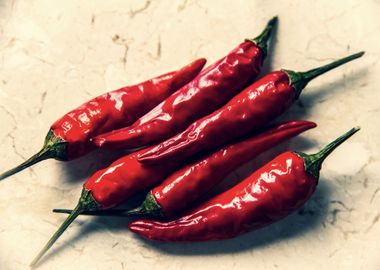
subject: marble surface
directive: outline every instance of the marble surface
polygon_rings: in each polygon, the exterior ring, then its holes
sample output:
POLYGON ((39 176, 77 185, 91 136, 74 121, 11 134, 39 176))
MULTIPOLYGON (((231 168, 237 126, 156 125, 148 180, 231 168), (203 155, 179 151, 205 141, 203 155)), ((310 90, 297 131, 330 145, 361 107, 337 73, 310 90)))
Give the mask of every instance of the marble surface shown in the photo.
MULTIPOLYGON (((361 126, 362 130, 337 150, 325 162, 317 192, 303 209, 282 221, 267 228, 227 241, 196 244, 170 244, 149 242, 136 237, 126 229, 128 219, 79 217, 41 262, 38 269, 192 269, 363 269, 367 270, 380 269, 379 247, 380 223, 380 178, 379 71, 380 1, 231 1, 161 0, 98 1, 2 0, 0 4, 0 150, 1 156, 0 171, 4 171, 21 162, 38 150, 51 123, 61 115, 85 101, 106 91, 137 82, 181 66, 198 57, 207 57, 210 64, 246 38, 258 34, 271 16, 279 15, 279 25, 265 70, 283 68, 305 70, 364 49, 366 53, 363 58, 329 73, 311 83, 301 98, 282 119, 306 119, 316 121, 319 127, 261 157, 255 166, 284 149, 304 150, 311 153, 353 126, 361 126)), ((47 160, 0 183, 0 269, 29 269, 29 263, 65 218, 50 212, 53 207, 73 207, 78 199, 83 181, 98 168, 106 165, 114 157, 108 153, 105 159, 101 153, 96 153, 69 163, 47 160)), ((252 162, 230 176, 233 180, 247 174, 252 168, 252 162)))

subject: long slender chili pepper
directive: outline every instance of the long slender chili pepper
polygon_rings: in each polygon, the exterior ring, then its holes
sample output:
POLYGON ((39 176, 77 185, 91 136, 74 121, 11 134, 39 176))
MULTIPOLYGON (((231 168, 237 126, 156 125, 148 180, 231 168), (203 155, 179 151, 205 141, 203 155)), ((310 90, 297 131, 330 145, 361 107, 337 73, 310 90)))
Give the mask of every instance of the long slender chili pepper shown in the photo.
POLYGON ((326 72, 339 66, 362 56, 365 52, 359 52, 321 67, 310 70, 306 72, 297 72, 286 70, 271 72, 248 87, 232 99, 225 105, 211 114, 196 121, 192 124, 184 131, 148 150, 140 156, 139 161, 152 163, 157 162, 161 164, 165 161, 172 160, 182 160, 202 150, 214 149, 230 140, 238 137, 260 128, 283 113, 298 98, 302 91, 311 80, 326 72))
POLYGON ((131 124, 154 107, 171 94, 192 80, 202 69, 206 62, 205 58, 201 58, 176 71, 168 73, 132 86, 128 86, 99 96, 83 104, 79 107, 71 111, 55 122, 51 127, 46 137, 43 148, 36 154, 20 165, 0 175, 0 180, 12 175, 40 161, 51 158, 64 161, 73 159, 82 156, 95 148, 90 142, 90 138, 96 135, 131 124))
MULTIPOLYGON (((124 157, 115 162, 109 167, 94 174, 84 185, 78 204, 66 220, 48 242, 43 249, 32 263, 34 265, 53 244, 67 228, 77 216, 86 211, 91 211, 110 208, 115 206, 124 201, 137 192, 152 186, 161 181, 172 172, 173 172, 178 164, 165 164, 165 166, 146 166, 138 162, 137 158, 140 153, 136 152, 124 157)), ((270 129, 256 137, 249 138, 245 141, 228 146, 223 150, 216 153, 185 170, 180 170, 178 174, 174 175, 171 179, 181 179, 180 175, 185 176, 192 167, 197 171, 203 173, 203 180, 194 173, 193 180, 199 182, 205 181, 204 187, 208 186, 210 188, 223 178, 221 171, 224 170, 225 175, 239 165, 269 148, 308 129, 315 127, 315 123, 304 121, 293 121, 270 129), (220 168, 219 174, 215 172, 215 179, 212 175, 213 168, 220 168)), ((151 201, 148 197, 144 205, 146 212, 136 211, 129 212, 129 215, 147 214, 148 212, 159 214, 158 204, 152 196, 151 201)), ((171 196, 173 199, 167 198, 168 203, 161 205, 169 210, 170 200, 179 200, 171 196)), ((188 203, 196 199, 196 195, 188 198, 188 203)), ((202 191, 196 191, 193 186, 193 191, 202 194, 202 191)), ((157 202, 163 202, 161 199, 157 202)), ((202 190, 205 192, 206 188, 202 190)))
MULTIPOLYGON (((203 157, 193 163, 183 167, 172 174, 163 182, 150 191, 141 206, 131 211, 127 212, 120 210, 107 210, 111 213, 127 216, 136 215, 145 215, 154 216, 171 217, 181 212, 223 180, 229 173, 248 161, 254 158, 263 152, 288 139, 299 134, 304 131, 316 127, 315 123, 307 121, 293 121, 279 124, 278 124, 259 133, 226 146, 221 149, 203 157)), ((81 214, 100 215, 104 215, 104 211, 88 211, 81 214)), ((61 209, 54 209, 53 212, 67 213, 71 213, 71 210, 61 209)))
POLYGON ((264 227, 285 217, 299 208, 309 199, 316 189, 322 162, 336 147, 356 132, 359 128, 354 128, 328 145, 319 152, 313 155, 288 151, 278 156, 237 185, 223 193, 202 204, 185 216, 169 222, 161 222, 146 220, 138 220, 129 224, 129 229, 145 238, 162 241, 201 241, 231 238, 243 233, 264 227))
POLYGON ((256 38, 247 40, 239 45, 226 56, 221 59, 201 72, 194 80, 172 95, 137 121, 131 126, 100 135, 94 138, 94 143, 99 147, 118 148, 134 148, 146 145, 163 140, 181 131, 194 121, 210 113, 224 104, 247 84, 259 74, 267 51, 267 43, 269 39, 277 18, 273 18, 268 24, 263 32, 256 38))

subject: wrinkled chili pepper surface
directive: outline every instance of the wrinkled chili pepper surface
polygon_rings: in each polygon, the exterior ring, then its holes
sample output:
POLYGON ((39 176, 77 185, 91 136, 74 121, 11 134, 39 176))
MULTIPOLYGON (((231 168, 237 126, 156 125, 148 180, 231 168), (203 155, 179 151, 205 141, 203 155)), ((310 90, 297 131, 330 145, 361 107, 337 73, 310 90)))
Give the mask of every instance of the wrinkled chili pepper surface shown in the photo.
POLYGON ((332 69, 360 57, 365 53, 361 52, 349 56, 324 66, 305 72, 297 72, 286 70, 271 72, 255 82, 237 95, 221 108, 191 124, 186 130, 168 139, 142 154, 139 160, 145 163, 162 163, 166 161, 182 160, 198 152, 213 149, 229 141, 265 126, 266 124, 280 115, 294 102, 308 82, 318 76, 332 69))
POLYGON ((181 131, 194 121, 210 113, 224 104, 245 86, 249 82, 257 76, 261 69, 266 52, 267 42, 269 40, 272 29, 278 18, 274 18, 269 23, 261 35, 255 39, 247 40, 239 45, 227 55, 202 71, 195 79, 165 100, 133 124, 132 126, 109 132, 95 137, 94 142, 98 147, 115 148, 135 148, 150 144, 167 138, 181 131))
POLYGON ((45 140, 45 143, 41 151, 17 167, 0 175, 0 180, 20 171, 44 159, 53 158, 60 160, 70 160, 82 156, 94 149, 93 144, 89 142, 91 137, 104 132, 131 124, 171 94, 193 79, 202 69, 206 62, 202 57, 179 70, 165 74, 132 86, 127 86, 111 92, 106 93, 87 102, 66 114, 52 125, 45 140))
POLYGON ((148 220, 138 220, 129 224, 129 229, 145 238, 162 241, 198 241, 217 240, 231 238, 243 233, 264 227, 285 217, 301 207, 313 194, 317 185, 322 162, 336 147, 360 129, 354 128, 328 145, 318 153, 313 155, 288 151, 278 156, 231 189, 209 200, 179 219, 167 222, 163 222, 148 220))

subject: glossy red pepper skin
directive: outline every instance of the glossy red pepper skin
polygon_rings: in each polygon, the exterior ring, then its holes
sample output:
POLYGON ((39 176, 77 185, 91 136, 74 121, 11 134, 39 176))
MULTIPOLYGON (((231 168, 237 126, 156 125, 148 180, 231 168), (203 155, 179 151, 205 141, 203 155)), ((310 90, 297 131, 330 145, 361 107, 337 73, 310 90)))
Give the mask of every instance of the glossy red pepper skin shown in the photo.
POLYGON ((43 148, 37 153, 21 164, 10 170, 0 175, 0 181, 43 160, 51 158, 66 161, 82 156, 94 149, 94 145, 90 141, 91 137, 101 133, 128 125, 132 123, 159 103, 172 93, 193 79, 201 70, 207 61, 202 58, 193 62, 177 71, 168 73, 146 81, 136 85, 126 87, 104 94, 93 99, 68 113, 54 123, 51 127, 45 139, 43 148))
POLYGON ((244 87, 248 83, 254 79, 260 72, 266 52, 267 42, 276 19, 276 17, 269 22, 267 27, 259 37, 264 36, 264 39, 256 38, 261 41, 251 40, 247 40, 239 45, 227 55, 204 70, 191 82, 176 92, 137 121, 131 126, 97 136, 93 140, 98 147, 115 148, 135 148, 151 144, 155 142, 164 140, 186 128, 192 122, 210 113, 224 104, 244 87))
POLYGON ((130 230, 144 237, 155 240, 164 241, 198 241, 217 240, 231 238, 243 233, 260 228, 282 219, 303 205, 310 197, 316 189, 317 179, 306 171, 303 158, 292 152, 285 152, 268 163, 233 188, 221 194, 202 204, 185 216, 173 221, 165 222, 142 220, 132 222, 129 226, 130 230))
POLYGON ((98 171, 87 180, 84 185, 84 190, 91 192, 92 196, 98 204, 99 209, 106 209, 114 207, 125 201, 137 193, 153 186, 163 180, 175 170, 176 165, 167 164, 164 166, 147 166, 140 163, 137 157, 144 150, 141 150, 127 155, 117 160, 106 168, 98 171))
POLYGON ((139 159, 141 162, 162 162, 173 158, 181 160, 186 158, 202 150, 208 149, 213 149, 231 140, 258 129, 262 127, 275 118, 283 113, 295 101, 295 92, 293 88, 290 84, 288 75, 284 72, 280 71, 276 71, 268 74, 261 78, 238 94, 220 109, 194 122, 184 131, 165 141, 153 148, 144 152, 139 159))
MULTIPOLYGON (((129 216, 148 215, 154 217, 172 217, 183 211, 219 183, 232 171, 261 153, 282 142, 307 130, 316 126, 313 122, 299 120, 278 124, 259 133, 240 140, 204 156, 190 164, 183 167, 173 173, 160 184, 149 192, 141 206, 128 212, 120 209, 114 210, 85 211, 81 214, 90 215, 102 215, 129 216)), ((129 169, 119 173, 113 168, 118 167, 119 162, 117 162, 108 169, 98 173, 93 178, 91 182, 92 187, 87 184, 85 188, 93 190, 94 196, 98 201, 102 201, 103 206, 105 203, 105 198, 123 198, 131 196, 129 191, 118 194, 109 191, 108 188, 113 181, 120 182, 124 185, 133 185, 125 190, 135 190, 134 186, 142 182, 145 188, 147 180, 157 179, 157 174, 153 168, 152 171, 141 171, 141 163, 136 161, 136 155, 132 155, 130 163, 123 166, 129 169), (113 179, 111 173, 106 182, 99 182, 100 177, 97 175, 103 175, 105 171, 110 171, 115 175, 113 179), (134 174, 140 177, 130 177, 131 171, 135 172, 134 174), (102 187, 94 188, 94 181, 102 187), (101 199, 100 194, 100 190, 103 195, 101 199), (126 180, 129 183, 122 183, 126 180)), ((55 212, 66 213, 71 213, 70 209, 54 209, 55 212)), ((116 205, 108 203, 106 208, 116 205)))
POLYGON ((130 223, 129 227, 133 232, 150 239, 162 241, 196 241, 217 240, 231 238, 243 233, 266 226, 287 216, 302 206, 314 192, 318 182, 320 169, 325 158, 337 147, 357 132, 361 128, 353 128, 329 144, 317 153, 310 155, 304 153, 288 151, 278 156, 241 182, 230 189, 203 203, 183 217, 167 222, 160 222, 148 220, 141 220, 130 223))
POLYGON ((180 169, 171 175, 163 182, 152 190, 151 194, 160 208, 162 215, 166 217, 172 217, 184 210, 203 195, 207 194, 210 190, 224 179, 227 175, 238 167, 278 144, 291 138, 311 128, 317 127, 315 123, 307 121, 294 121, 280 124, 279 124, 264 131, 229 145, 204 157, 197 161, 180 169))
POLYGON ((131 126, 100 135, 94 138, 94 142, 98 147, 115 148, 134 148, 150 144, 167 138, 186 128, 190 123, 203 116, 208 114, 222 105, 226 102, 244 86, 247 82, 255 77, 259 73, 263 60, 263 53, 253 42, 247 41, 240 45, 225 57, 207 68, 203 71, 191 82, 172 95, 148 113, 141 118, 131 126))
POLYGON ((202 150, 209 150, 217 147, 233 139, 253 131, 259 129, 275 118, 281 115, 285 110, 289 108, 309 82, 315 78, 337 67, 362 56, 365 52, 360 52, 335 61, 329 64, 304 72, 296 72, 289 70, 282 70, 269 73, 246 88, 221 108, 191 124, 187 129, 171 138, 170 138, 142 154, 139 160, 142 162, 161 163, 169 160, 182 160, 202 150))
POLYGON ((204 57, 193 62, 179 70, 162 75, 135 85, 121 88, 117 90, 106 93, 91 100, 83 104, 79 107, 71 111, 55 122, 51 128, 56 136, 67 142, 66 153, 67 159, 75 158, 83 155, 94 149, 93 144, 89 142, 92 137, 105 132, 127 126, 131 124, 177 90, 191 81, 202 69, 206 62, 204 57))

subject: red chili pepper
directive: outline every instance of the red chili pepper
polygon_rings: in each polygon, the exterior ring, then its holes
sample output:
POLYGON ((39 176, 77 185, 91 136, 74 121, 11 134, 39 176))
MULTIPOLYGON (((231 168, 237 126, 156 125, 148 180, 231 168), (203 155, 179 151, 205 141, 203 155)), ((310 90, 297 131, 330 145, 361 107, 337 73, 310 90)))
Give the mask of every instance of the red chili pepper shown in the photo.
POLYGON ((204 203, 183 217, 169 222, 161 222, 146 220, 138 220, 129 224, 130 230, 144 237, 155 240, 164 241, 201 241, 231 238, 243 233, 261 228, 282 219, 302 206, 313 194, 317 185, 322 162, 336 147, 360 129, 354 128, 327 146, 317 154, 311 155, 289 151, 281 154, 234 187, 204 203))
MULTIPOLYGON (((315 127, 315 123, 304 121, 294 121, 273 128, 259 135, 254 137, 229 146, 205 158, 193 165, 188 166, 171 176, 166 183, 177 179, 183 182, 177 186, 174 190, 170 191, 171 195, 160 193, 164 195, 155 202, 153 197, 147 199, 144 206, 148 209, 153 212, 157 211, 158 203, 167 211, 163 214, 170 214, 173 209, 177 210, 196 199, 196 194, 200 195, 213 186, 232 170, 241 164, 269 148, 279 143, 308 129, 315 127), (181 189, 181 185, 189 193, 194 193, 193 196, 186 197, 187 203, 182 202, 178 207, 172 205, 181 200, 173 194, 176 190, 180 192, 178 195, 185 194, 181 189), (195 190, 199 185, 203 185, 203 189, 195 190), (192 176, 190 180, 186 175, 190 173, 192 176)), ((85 211, 92 211, 100 209, 105 209, 113 207, 124 201, 137 192, 152 186, 161 181, 175 169, 176 165, 172 164, 168 164, 164 166, 145 166, 137 161, 138 151, 120 159, 107 168, 95 173, 85 184, 77 206, 49 241, 33 262, 34 265, 60 236, 77 216, 85 211)), ((135 211, 128 214, 146 214, 135 211)))
POLYGON ((90 138, 101 133, 131 124, 175 91, 192 80, 201 70, 207 61, 203 57, 193 62, 177 71, 168 73, 133 86, 128 86, 99 96, 83 104, 79 107, 66 114, 52 125, 47 135, 43 148, 36 154, 20 165, 0 175, 0 180, 12 175, 40 161, 51 158, 64 161, 73 159, 83 155, 94 149, 93 143, 90 143, 90 138))
POLYGON ((232 99, 225 105, 211 114, 200 119, 193 123, 184 131, 148 150, 138 158, 140 162, 162 163, 169 160, 182 160, 202 150, 208 150, 213 149, 233 139, 258 129, 262 127, 275 118, 282 114, 298 97, 303 89, 311 80, 328 71, 352 60, 362 56, 365 52, 359 52, 324 66, 305 72, 297 72, 286 70, 271 72, 248 87, 232 99))
POLYGON ((131 126, 100 135, 94 138, 94 142, 98 147, 121 148, 134 148, 144 146, 167 138, 186 128, 189 124, 203 116, 210 113, 224 104, 247 84, 259 74, 266 53, 267 43, 277 18, 276 16, 268 24, 264 31, 257 38, 245 41, 232 51, 226 56, 204 70, 191 82, 165 100, 137 121, 131 126))
MULTIPOLYGON (((149 192, 145 200, 140 207, 128 212, 121 210, 109 210, 110 215, 120 215, 121 211, 123 216, 140 215, 171 217, 181 212, 223 180, 229 173, 248 161, 254 158, 263 152, 288 139, 316 126, 315 123, 307 121, 294 121, 276 125, 252 136, 226 146, 219 150, 209 154, 193 163, 183 167, 172 174, 162 183, 149 192)), ((98 215, 107 215, 106 211, 87 211, 81 214, 98 215)), ((64 213, 71 213, 71 210, 65 209, 54 209, 53 212, 64 213)), ((118 197, 122 194, 113 194, 118 197)))

